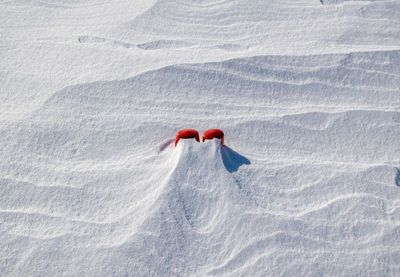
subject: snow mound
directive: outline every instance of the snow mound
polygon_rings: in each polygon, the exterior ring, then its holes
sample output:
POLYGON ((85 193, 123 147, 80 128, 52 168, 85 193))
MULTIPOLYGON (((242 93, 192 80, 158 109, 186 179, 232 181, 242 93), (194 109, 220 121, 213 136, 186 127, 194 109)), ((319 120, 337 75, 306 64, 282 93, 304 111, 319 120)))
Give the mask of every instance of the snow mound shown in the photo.
POLYGON ((257 56, 211 63, 173 65, 144 73, 125 80, 103 81, 70 86, 54 93, 37 109, 21 120, 3 125, 0 130, 1 159, 0 204, 2 260, 0 266, 5 275, 58 275, 60 271, 70 275, 122 276, 126 275, 147 276, 330 275, 389 275, 397 272, 400 209, 398 181, 400 122, 400 85, 399 50, 361 53, 304 56, 257 56), (208 128, 222 128, 225 134, 227 147, 221 147, 218 140, 199 143, 194 140, 181 140, 175 149, 172 142, 176 131, 182 128, 196 128, 201 134, 208 128))
POLYGON ((0 268, 2 276, 356 276, 400 276, 400 159, 400 1, 294 0, 265 1, 253 0, 138 0, 132 1, 68 0, 15 0, 0 2, 0 187, 0 268), (199 143, 193 140, 181 140, 175 149, 173 142, 176 131, 183 128, 194 128, 201 133, 212 127, 224 130, 227 147, 221 147, 218 140, 199 143))

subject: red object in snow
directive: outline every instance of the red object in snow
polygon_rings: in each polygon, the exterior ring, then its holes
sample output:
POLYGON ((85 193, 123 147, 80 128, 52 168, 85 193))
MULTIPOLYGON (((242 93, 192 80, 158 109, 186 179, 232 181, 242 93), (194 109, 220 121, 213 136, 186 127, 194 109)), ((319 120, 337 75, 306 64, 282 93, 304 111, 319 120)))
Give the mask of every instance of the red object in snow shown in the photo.
POLYGON ((200 142, 198 131, 197 131, 193 129, 182 129, 177 132, 175 142, 175 148, 178 142, 181 138, 184 139, 195 138, 196 140, 196 141, 200 142))
POLYGON ((217 138, 221 139, 221 145, 224 145, 224 134, 221 130, 217 129, 210 129, 206 131, 205 131, 202 137, 203 141, 203 143, 206 139, 210 139, 217 138))

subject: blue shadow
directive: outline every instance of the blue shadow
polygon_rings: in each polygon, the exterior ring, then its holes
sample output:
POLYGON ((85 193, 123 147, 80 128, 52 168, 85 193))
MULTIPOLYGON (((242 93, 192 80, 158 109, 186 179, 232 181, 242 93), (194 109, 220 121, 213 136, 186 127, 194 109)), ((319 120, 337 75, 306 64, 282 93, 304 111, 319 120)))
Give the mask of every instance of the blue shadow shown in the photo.
POLYGON ((160 152, 164 151, 166 147, 168 147, 173 141, 174 143, 174 139, 170 139, 166 141, 160 146, 159 151, 160 152))
POLYGON ((396 171, 395 184, 400 187, 400 168, 396 168, 396 171))
POLYGON ((227 146, 226 145, 222 147, 221 148, 221 154, 223 162, 224 165, 228 172, 232 173, 237 171, 241 165, 245 164, 247 165, 251 164, 250 160, 236 152, 227 146))

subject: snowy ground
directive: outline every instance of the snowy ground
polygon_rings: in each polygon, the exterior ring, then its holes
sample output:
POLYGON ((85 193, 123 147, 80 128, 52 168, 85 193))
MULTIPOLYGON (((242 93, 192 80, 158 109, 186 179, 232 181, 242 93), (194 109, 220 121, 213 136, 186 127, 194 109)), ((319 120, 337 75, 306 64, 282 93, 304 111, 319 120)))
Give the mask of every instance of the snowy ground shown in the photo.
POLYGON ((267 1, 245 0, 138 1, 17 0, 0 2, 0 269, 3 276, 400 276, 400 46, 400 1, 293 0, 267 1), (172 140, 180 128, 195 128, 201 133, 209 128, 221 128, 225 133, 227 147, 221 147, 216 140, 200 144, 193 140, 181 140, 175 149, 172 140))

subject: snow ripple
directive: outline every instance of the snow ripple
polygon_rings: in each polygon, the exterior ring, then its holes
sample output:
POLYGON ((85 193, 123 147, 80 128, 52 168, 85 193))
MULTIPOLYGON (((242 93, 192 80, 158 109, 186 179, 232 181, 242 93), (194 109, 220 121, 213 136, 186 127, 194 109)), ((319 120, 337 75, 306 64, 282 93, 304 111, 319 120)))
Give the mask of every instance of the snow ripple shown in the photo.
POLYGON ((55 93, 37 110, 16 124, 5 125, 0 129, 1 161, 0 212, 2 249, 13 249, 0 264, 3 269, 18 260, 19 264, 6 272, 10 275, 20 275, 28 269, 35 276, 46 274, 57 275, 62 269, 72 275, 93 275, 116 276, 126 275, 149 276, 188 276, 289 275, 294 272, 303 275, 396 275, 400 256, 397 244, 400 232, 400 207, 398 181, 400 122, 400 97, 396 87, 400 87, 399 50, 345 54, 305 56, 263 56, 237 59, 214 63, 175 65, 144 73, 126 80, 89 83, 68 87, 55 93), (173 148, 173 138, 178 128, 194 127, 201 132, 211 127, 220 127, 225 131, 228 148, 221 148, 217 140, 200 144, 193 140, 181 140, 177 148, 173 148))

